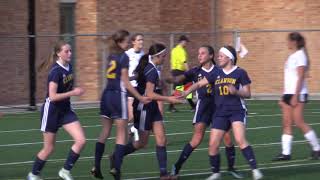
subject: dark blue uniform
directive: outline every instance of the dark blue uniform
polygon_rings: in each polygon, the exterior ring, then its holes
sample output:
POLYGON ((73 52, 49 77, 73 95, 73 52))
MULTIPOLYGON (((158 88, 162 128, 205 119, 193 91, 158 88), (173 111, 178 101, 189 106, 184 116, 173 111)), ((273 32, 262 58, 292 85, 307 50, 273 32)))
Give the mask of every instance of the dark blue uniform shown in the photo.
POLYGON ((73 72, 71 64, 68 68, 66 68, 59 64, 55 63, 49 72, 48 78, 48 82, 47 84, 48 90, 45 102, 41 109, 41 131, 45 132, 49 132, 56 133, 61 126, 78 120, 78 119, 71 107, 70 98, 65 99, 60 101, 51 102, 49 98, 49 83, 54 82, 58 85, 57 89, 57 93, 64 93, 72 90, 73 86, 73 72))
POLYGON ((246 108, 245 103, 243 99, 236 95, 230 95, 227 84, 232 84, 238 89, 251 83, 251 81, 247 73, 243 68, 235 67, 230 73, 226 73, 221 69, 219 69, 218 73, 213 75, 209 76, 207 80, 214 85, 215 100, 216 110, 213 121, 212 128, 219 129, 226 131, 230 129, 232 122, 236 121, 240 121, 246 124, 246 108))
POLYGON ((127 99, 127 93, 123 83, 121 80, 121 69, 128 69, 129 65, 129 60, 128 56, 124 53, 117 55, 109 55, 107 62, 109 62, 107 69, 107 72, 106 76, 107 80, 107 84, 101 98, 100 108, 100 112, 101 116, 112 119, 123 119, 128 120, 127 99))
MULTIPOLYGON (((204 123, 208 126, 211 122, 212 116, 215 110, 214 97, 214 93, 212 84, 211 83, 204 87, 200 88, 197 90, 197 94, 198 100, 197 102, 195 114, 193 120, 193 124, 200 123, 200 122, 204 123)), ((186 77, 186 81, 190 82, 194 82, 194 83, 199 81, 205 77, 207 77, 211 74, 213 74, 217 73, 218 69, 217 67, 213 66, 208 70, 207 70, 200 66, 201 67, 197 67, 190 69, 191 70, 185 72, 184 75, 186 77)))
MULTIPOLYGON (((157 101, 154 100, 147 104, 140 103, 137 99, 135 99, 133 104, 134 112, 134 125, 138 130, 147 131, 151 130, 152 128, 152 123, 156 121, 161 121, 164 119, 163 118, 158 107, 157 101)), ((146 67, 145 66, 144 72, 144 76, 138 80, 138 84, 137 89, 140 94, 144 96, 145 92, 147 82, 149 82, 155 85, 154 89, 154 93, 159 85, 159 75, 156 66, 151 62, 150 61, 146 67)))

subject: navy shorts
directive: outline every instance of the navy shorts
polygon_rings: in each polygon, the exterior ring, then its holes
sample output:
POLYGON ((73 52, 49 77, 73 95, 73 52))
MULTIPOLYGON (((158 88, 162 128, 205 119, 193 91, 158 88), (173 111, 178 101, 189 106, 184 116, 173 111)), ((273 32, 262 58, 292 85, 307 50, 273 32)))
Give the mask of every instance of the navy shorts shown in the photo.
POLYGON ((220 112, 218 115, 217 112, 215 114, 212 121, 211 128, 216 129, 218 129, 226 131, 226 132, 230 130, 232 123, 237 121, 244 122, 242 123, 246 124, 246 110, 242 109, 244 110, 235 110, 223 112, 220 112))
POLYGON ((215 109, 214 99, 210 97, 207 98, 199 99, 196 106, 196 109, 193 120, 193 125, 199 123, 203 123, 207 125, 208 126, 210 125, 212 117, 214 113, 215 109))
POLYGON ((41 109, 41 131, 43 132, 47 132, 56 133, 60 127, 66 124, 78 121, 78 117, 72 109, 70 105, 66 106, 62 106, 57 103, 54 103, 49 100, 49 98, 47 98, 41 109))
POLYGON ((126 92, 111 90, 105 90, 101 98, 100 107, 100 115, 106 118, 113 119, 122 119, 127 120, 128 118, 127 99, 127 94, 126 92))
POLYGON ((148 131, 152 130, 152 126, 154 122, 163 120, 163 118, 158 107, 158 105, 156 101, 153 101, 145 105, 141 103, 137 103, 137 99, 134 103, 134 113, 133 111, 134 119, 134 125, 136 129, 143 131, 148 131))
MULTIPOLYGON (((284 94, 282 97, 282 101, 286 103, 287 105, 291 106, 290 102, 293 96, 293 94, 284 94)), ((303 103, 307 103, 308 101, 308 94, 299 94, 298 101, 298 102, 303 103)))

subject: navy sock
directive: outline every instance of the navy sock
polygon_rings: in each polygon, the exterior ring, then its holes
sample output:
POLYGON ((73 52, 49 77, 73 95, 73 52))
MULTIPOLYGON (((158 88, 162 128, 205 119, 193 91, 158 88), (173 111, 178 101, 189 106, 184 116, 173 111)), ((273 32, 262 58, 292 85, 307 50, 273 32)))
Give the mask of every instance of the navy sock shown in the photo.
POLYGON ((137 150, 133 145, 133 143, 127 143, 129 144, 125 145, 125 149, 124 156, 125 156, 134 152, 137 150))
POLYGON ((37 175, 39 175, 44 166, 46 162, 45 160, 42 160, 37 157, 36 158, 34 162, 32 170, 32 174, 37 175))
POLYGON ((257 169, 257 166, 255 156, 253 150, 250 145, 245 148, 241 150, 243 154, 243 155, 246 159, 250 165, 251 169, 257 169))
POLYGON ((120 175, 121 169, 121 167, 123 159, 125 152, 125 145, 118 144, 117 143, 115 147, 114 158, 114 165, 118 175, 119 173, 120 175))
POLYGON ((101 167, 101 161, 105 148, 105 144, 103 143, 98 142, 96 143, 95 154, 95 168, 99 169, 100 171, 101 167))
POLYGON ((76 153, 71 149, 66 160, 64 165, 64 169, 71 171, 69 170, 71 170, 78 159, 80 155, 76 153))
POLYGON ((230 146, 232 147, 227 147, 226 145, 225 150, 225 152, 227 160, 228 165, 228 169, 232 169, 234 168, 235 160, 235 153, 236 153, 234 145, 230 146))
POLYGON ((215 154, 217 155, 209 156, 210 161, 211 169, 213 173, 219 173, 220 171, 220 154, 215 154))
POLYGON ((175 164, 175 166, 177 169, 177 171, 179 171, 183 164, 188 158, 190 156, 194 149, 192 147, 188 142, 184 147, 182 152, 181 153, 179 158, 175 164))
POLYGON ((156 146, 156 152, 159 165, 160 172, 160 176, 166 175, 167 173, 167 155, 166 146, 156 146))

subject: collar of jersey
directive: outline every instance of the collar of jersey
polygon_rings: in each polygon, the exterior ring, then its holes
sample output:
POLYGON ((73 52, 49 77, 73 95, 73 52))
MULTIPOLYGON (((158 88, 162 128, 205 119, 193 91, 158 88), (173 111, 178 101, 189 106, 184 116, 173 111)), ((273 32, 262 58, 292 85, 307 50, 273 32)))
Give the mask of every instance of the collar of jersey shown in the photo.
POLYGON ((201 67, 202 70, 208 73, 212 71, 214 67, 214 65, 212 65, 209 70, 208 70, 203 67, 201 67))
POLYGON ((149 64, 150 63, 156 68, 157 68, 156 65, 151 61, 153 60, 149 60, 149 64))
POLYGON ((223 69, 222 69, 225 74, 228 75, 230 74, 238 68, 237 66, 234 66, 231 70, 227 72, 223 69))
POLYGON ((57 64, 67 71, 69 71, 70 68, 69 63, 67 67, 63 66, 59 61, 56 61, 57 64))

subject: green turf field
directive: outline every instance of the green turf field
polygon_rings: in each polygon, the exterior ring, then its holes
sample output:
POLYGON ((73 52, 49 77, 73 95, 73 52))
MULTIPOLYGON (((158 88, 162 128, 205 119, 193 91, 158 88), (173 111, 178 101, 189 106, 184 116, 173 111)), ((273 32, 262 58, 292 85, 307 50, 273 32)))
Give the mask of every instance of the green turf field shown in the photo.
MULTIPOLYGON (((254 148, 259 166, 262 170, 266 179, 279 180, 299 180, 320 179, 320 160, 309 160, 310 153, 311 149, 301 133, 295 130, 295 134, 292 154, 293 158, 291 161, 283 162, 272 162, 271 159, 280 152, 281 120, 281 114, 276 101, 248 101, 249 114, 248 123, 247 138, 254 148)), ((39 130, 39 113, 27 113, 23 114, 9 114, 0 119, 0 179, 24 179, 32 167, 32 163, 35 156, 42 146, 42 136, 39 130)), ((171 170, 171 164, 175 162, 184 144, 189 141, 192 134, 192 123, 193 114, 186 105, 178 106, 179 112, 165 114, 165 124, 167 132, 168 142, 168 169, 171 170)), ((86 147, 72 172, 75 179, 92 179, 89 173, 93 163, 95 141, 101 129, 98 113, 98 109, 84 109, 76 111, 85 130, 87 139, 87 143, 86 147)), ((150 143, 147 148, 139 151, 125 158, 122 171, 124 179, 158 179, 158 167, 155 152, 154 140, 151 136, 150 143)), ((208 133, 206 133, 206 137, 202 144, 190 157, 181 172, 181 179, 205 179, 210 174, 208 157, 207 153, 208 137, 208 133)), ((62 167, 66 156, 72 143, 70 137, 61 129, 58 134, 55 152, 47 163, 42 173, 43 179, 59 179, 57 174, 58 170, 62 167)), ((306 106, 305 115, 306 120, 313 128, 320 136, 320 120, 319 101, 312 101, 306 106)), ((106 146, 105 158, 103 160, 103 173, 106 179, 113 179, 108 173, 109 163, 107 157, 108 153, 112 151, 114 146, 114 141, 112 137, 108 142, 106 146)), ((245 174, 246 179, 251 179, 251 173, 247 164, 237 148, 236 167, 245 174)), ((221 149, 222 170, 225 170, 226 164, 226 160, 224 154, 224 149, 221 149)), ((234 179, 225 173, 222 173, 223 179, 234 179)))

